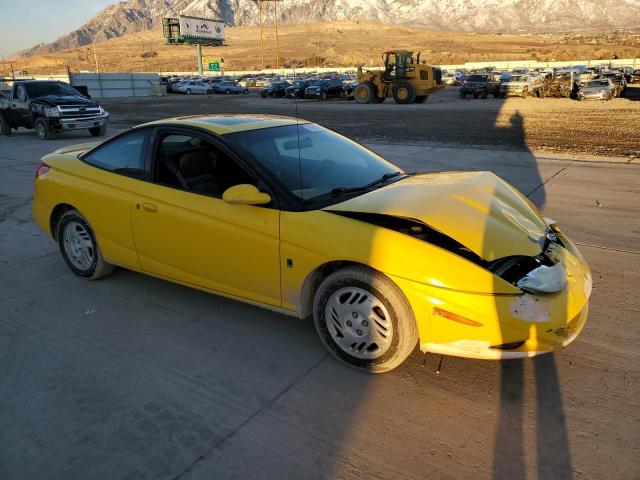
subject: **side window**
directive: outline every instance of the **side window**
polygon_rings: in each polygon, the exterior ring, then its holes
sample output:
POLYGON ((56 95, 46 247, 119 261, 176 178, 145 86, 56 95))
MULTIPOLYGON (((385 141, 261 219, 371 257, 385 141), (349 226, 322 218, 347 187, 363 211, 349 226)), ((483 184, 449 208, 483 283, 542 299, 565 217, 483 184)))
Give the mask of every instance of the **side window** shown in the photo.
POLYGON ((166 133, 161 135, 154 157, 154 181, 159 184, 217 198, 221 198, 225 190, 232 186, 239 184, 256 184, 254 179, 230 157, 210 143, 195 136, 173 133, 166 133))
POLYGON ((27 100, 26 99, 26 92, 23 86, 22 85, 18 85, 16 88, 16 98, 21 101, 27 100))
POLYGON ((86 163, 112 172, 140 179, 144 178, 144 164, 143 147, 146 136, 146 131, 136 131, 124 135, 102 146, 83 158, 86 163))

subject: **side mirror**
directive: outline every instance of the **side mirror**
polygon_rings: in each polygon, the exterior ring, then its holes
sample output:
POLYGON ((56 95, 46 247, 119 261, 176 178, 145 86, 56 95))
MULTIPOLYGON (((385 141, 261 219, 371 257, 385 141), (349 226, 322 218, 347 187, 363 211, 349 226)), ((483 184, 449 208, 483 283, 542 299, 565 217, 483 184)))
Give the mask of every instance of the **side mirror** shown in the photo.
POLYGON ((271 198, 269 194, 261 192, 253 185, 247 184, 240 184, 228 188, 223 194, 223 201, 230 204, 239 205, 261 205, 271 202, 271 198))

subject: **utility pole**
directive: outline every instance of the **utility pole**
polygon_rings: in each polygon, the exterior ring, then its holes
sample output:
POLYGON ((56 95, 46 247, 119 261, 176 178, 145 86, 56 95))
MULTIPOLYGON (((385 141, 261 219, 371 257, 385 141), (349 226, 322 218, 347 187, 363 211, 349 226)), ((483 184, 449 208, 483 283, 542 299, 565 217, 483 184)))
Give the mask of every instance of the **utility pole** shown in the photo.
POLYGON ((278 30, 278 24, 277 1, 275 1, 274 6, 275 22, 276 44, 276 69, 280 68, 279 67, 279 57, 280 59, 279 52, 278 30))
POLYGON ((198 43, 197 47, 198 57, 198 73, 201 77, 203 74, 203 66, 202 49, 202 45, 198 43))
POLYGON ((263 2, 273 2, 274 4, 275 25, 276 45, 276 60, 275 64, 276 69, 279 68, 279 61, 280 57, 279 52, 278 22, 277 3, 282 0, 255 0, 258 4, 259 10, 260 26, 261 42, 261 46, 262 68, 264 71, 264 55, 263 38, 262 15, 262 8, 261 6, 263 2))
POLYGON ((265 67, 264 62, 264 51, 263 34, 262 13, 262 2, 258 0, 259 13, 260 35, 261 58, 261 68, 263 71, 265 67))
POLYGON ((95 63, 96 74, 100 73, 99 72, 99 69, 97 55, 96 51, 95 44, 96 43, 92 42, 93 51, 95 63))

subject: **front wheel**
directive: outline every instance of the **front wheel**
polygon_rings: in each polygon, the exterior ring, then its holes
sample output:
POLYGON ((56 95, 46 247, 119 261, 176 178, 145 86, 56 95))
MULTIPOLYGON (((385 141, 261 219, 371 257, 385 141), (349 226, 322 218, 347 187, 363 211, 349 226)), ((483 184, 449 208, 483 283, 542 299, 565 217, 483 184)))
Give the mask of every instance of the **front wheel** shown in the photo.
POLYGON ((95 137, 101 137, 105 135, 107 130, 107 125, 102 125, 104 126, 90 128, 88 129, 90 134, 95 137))
POLYGON ((102 278, 113 271, 114 266, 104 261, 93 232, 87 220, 76 210, 72 209, 65 212, 57 223, 56 236, 62 256, 66 263, 73 273, 80 277, 91 280, 102 278))
POLYGON ((191 95, 192 93, 191 89, 187 89, 185 93, 188 95, 191 95))
POLYGON ((354 92, 354 97, 357 103, 361 104, 372 103, 376 97, 375 93, 375 86, 369 82, 365 82, 357 85, 354 92))
POLYGON ((58 133, 54 131, 48 123, 44 118, 41 117, 36 120, 35 125, 35 130, 37 135, 40 140, 49 140, 54 139, 58 137, 58 133))
POLYGON ((412 310, 401 290, 385 275, 362 266, 354 266, 341 269, 329 275, 320 285, 315 295, 313 309, 315 327, 323 343, 332 355, 340 361, 354 368, 371 373, 379 373, 388 371, 398 366, 411 354, 418 340, 417 328, 412 310))

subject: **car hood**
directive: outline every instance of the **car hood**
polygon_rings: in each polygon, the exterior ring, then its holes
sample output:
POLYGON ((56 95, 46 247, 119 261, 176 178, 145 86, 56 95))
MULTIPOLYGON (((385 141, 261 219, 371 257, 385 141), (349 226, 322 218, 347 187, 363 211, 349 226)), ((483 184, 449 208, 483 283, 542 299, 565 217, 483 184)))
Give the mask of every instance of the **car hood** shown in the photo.
POLYGON ((44 96, 36 97, 31 100, 45 103, 51 106, 64 105, 93 106, 97 106, 98 104, 89 100, 85 97, 80 95, 46 95, 44 96))
POLYGON ((517 190, 491 172, 447 172, 442 173, 414 175, 363 195, 323 208, 328 211, 370 213, 380 214, 417 220, 457 241, 486 261, 514 255, 534 256, 540 254, 544 241, 547 225, 531 203, 517 190))

